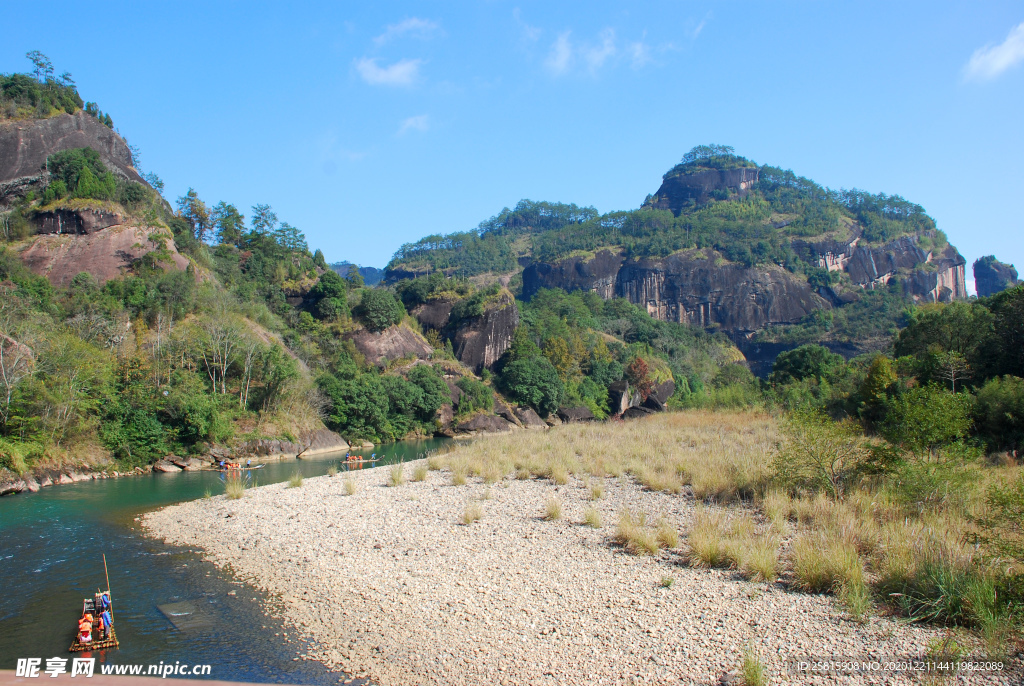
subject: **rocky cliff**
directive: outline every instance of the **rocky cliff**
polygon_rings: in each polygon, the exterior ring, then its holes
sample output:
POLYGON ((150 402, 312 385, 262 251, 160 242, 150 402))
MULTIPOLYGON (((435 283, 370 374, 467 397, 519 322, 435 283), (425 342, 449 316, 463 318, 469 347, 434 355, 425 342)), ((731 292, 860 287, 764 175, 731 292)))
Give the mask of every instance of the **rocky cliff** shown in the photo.
POLYGON ((113 173, 127 180, 145 183, 131 164, 131 154, 125 141, 115 132, 84 112, 80 111, 73 115, 63 114, 45 119, 8 122, 0 122, 0 208, 9 206, 33 189, 39 195, 50 177, 45 167, 47 156, 62 150, 90 147, 99 152, 101 159, 113 173))
POLYGON ((1000 262, 993 256, 985 256, 975 261, 973 265, 973 273, 975 281, 976 290, 979 297, 987 297, 1018 285, 1018 273, 1013 265, 1000 262))
POLYGON ((759 170, 755 167, 742 167, 728 170, 708 169, 667 177, 655 195, 648 200, 647 205, 659 209, 667 209, 678 215, 684 207, 705 204, 718 192, 732 192, 741 196, 746 195, 758 180, 759 170))
POLYGON ((621 297, 646 308, 652 316, 662 320, 719 328, 736 333, 751 333, 769 324, 795 322, 814 310, 831 308, 829 302, 812 291, 806 282, 776 266, 748 268, 724 261, 716 254, 706 255, 700 251, 688 251, 660 259, 630 259, 611 251, 601 251, 591 259, 572 258, 554 264, 534 263, 523 272, 523 296, 528 299, 541 288, 562 288, 566 290, 592 290, 604 298, 621 297))
POLYGON ((451 341, 456 358, 476 373, 480 373, 484 368, 491 369, 498 360, 511 346, 512 336, 519 323, 519 313, 513 295, 503 288, 500 293, 486 304, 482 315, 466 317, 458 321, 452 321, 451 316, 457 300, 442 298, 432 300, 413 309, 412 314, 425 329, 435 329, 442 337, 451 341))

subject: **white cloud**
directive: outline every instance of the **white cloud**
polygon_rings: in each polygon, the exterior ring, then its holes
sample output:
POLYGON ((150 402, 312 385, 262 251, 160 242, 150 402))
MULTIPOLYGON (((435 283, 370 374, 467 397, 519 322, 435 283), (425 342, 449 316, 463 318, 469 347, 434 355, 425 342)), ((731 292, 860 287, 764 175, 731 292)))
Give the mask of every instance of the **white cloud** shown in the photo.
POLYGON ((404 59, 385 67, 377 66, 377 58, 361 58, 354 63, 360 75, 368 84, 375 85, 404 86, 412 85, 417 79, 419 75, 419 70, 422 60, 418 59, 404 59))
POLYGON ((615 44, 615 33, 613 29, 608 28, 602 31, 599 35, 601 41, 599 45, 587 47, 581 51, 592 73, 602 66, 607 59, 614 56, 617 52, 615 44))
POLYGON ((394 38, 408 34, 421 39, 427 39, 431 37, 440 30, 440 25, 436 22, 430 20, 413 17, 404 20, 396 24, 388 25, 385 29, 384 33, 374 38, 374 42, 379 45, 387 42, 394 38))
POLYGON ((427 114, 410 117, 402 121, 402 122, 396 135, 403 135, 410 131, 419 131, 423 132, 429 130, 429 118, 427 114))
POLYGON ((696 39, 706 25, 706 20, 701 20, 691 32, 691 38, 696 39))
POLYGON ((995 45, 989 44, 975 51, 963 70, 965 80, 984 81, 995 79, 1004 72, 1024 61, 1024 22, 1011 29, 1008 36, 1001 44, 995 45))
POLYGON ((522 20, 520 10, 519 8, 514 8, 513 13, 513 17, 522 30, 523 36, 528 42, 534 42, 538 40, 542 32, 542 29, 531 25, 522 20))
POLYGON ((550 72, 555 75, 560 75, 566 73, 571 66, 573 59, 573 49, 569 39, 571 31, 566 31, 558 35, 552 47, 551 51, 545 63, 545 65, 550 72))
POLYGON ((649 46, 645 43, 643 37, 641 40, 628 45, 628 52, 633 68, 637 69, 642 67, 651 61, 651 54, 649 46))

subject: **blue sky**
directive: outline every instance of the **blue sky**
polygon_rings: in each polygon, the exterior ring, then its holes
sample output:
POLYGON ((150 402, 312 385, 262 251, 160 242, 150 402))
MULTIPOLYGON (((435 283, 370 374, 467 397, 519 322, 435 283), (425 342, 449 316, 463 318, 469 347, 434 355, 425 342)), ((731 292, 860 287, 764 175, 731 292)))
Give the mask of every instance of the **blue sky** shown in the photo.
POLYGON ((329 258, 382 267, 399 245, 426 235, 468 229, 522 198, 592 204, 601 211, 635 208, 658 187, 661 175, 696 143, 724 143, 756 161, 790 168, 825 185, 897 193, 924 206, 969 261, 990 252, 1024 270, 1024 4, 1018 2, 493 2, 303 3, 299 2, 47 3, 46 17, 31 3, 5 3, 0 71, 27 71, 26 50, 39 49, 75 77, 84 99, 96 101, 141 153, 142 167, 163 177, 171 201, 191 186, 210 204, 225 199, 243 210, 266 201, 329 258))

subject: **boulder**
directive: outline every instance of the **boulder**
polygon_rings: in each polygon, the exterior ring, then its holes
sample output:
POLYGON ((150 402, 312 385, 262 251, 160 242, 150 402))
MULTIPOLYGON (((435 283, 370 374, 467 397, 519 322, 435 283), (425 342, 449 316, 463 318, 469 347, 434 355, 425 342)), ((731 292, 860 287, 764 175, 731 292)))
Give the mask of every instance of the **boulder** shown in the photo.
POLYGON ((421 359, 430 359, 434 351, 430 344, 419 334, 404 325, 396 325, 379 332, 373 332, 363 328, 351 335, 351 339, 360 353, 364 355, 367 361, 384 369, 390 361, 412 356, 421 359))
POLYGON ((301 445, 306 446, 299 455, 306 457, 323 453, 347 450, 350 446, 340 435, 328 429, 324 428, 303 433, 299 437, 301 445))
POLYGON ((208 464, 194 457, 187 457, 167 456, 169 457, 164 459, 171 462, 171 463, 185 471, 198 471, 206 467, 208 464))
POLYGON ((663 412, 665 409, 664 403, 660 402, 657 396, 652 393, 641 403, 640 407, 647 409, 653 412, 663 412))
POLYGON ((629 384, 627 380, 624 379, 613 383, 609 386, 609 404, 612 415, 619 415, 629 408, 631 403, 630 401, 629 384))
POLYGON ((659 384, 655 384, 650 395, 657 399, 658 403, 663 406, 667 403, 669 399, 675 392, 675 382, 671 379, 659 384))
POLYGON ((42 486, 40 484, 32 475, 25 477, 26 489, 31 492, 38 492, 42 486))
POLYGON ((514 408, 515 414, 524 428, 531 429, 544 429, 548 428, 548 424, 543 420, 539 416, 532 408, 524 406, 514 408))
POLYGON ((0 482, 0 496, 15 494, 21 492, 27 488, 26 482, 22 479, 18 478, 0 482))
POLYGON ((153 472, 168 473, 174 473, 181 472, 182 468, 165 459, 162 459, 153 464, 152 469, 153 472))
POLYGON ((622 415, 622 419, 633 419, 645 417, 651 415, 652 411, 643 407, 629 407, 622 415))
POLYGON ((570 408, 560 408, 558 411, 558 417, 565 423, 571 423, 591 421, 595 420, 593 413, 585 406, 581 406, 570 408))
POLYGON ((494 406, 494 414, 523 429, 523 423, 516 415, 508 405, 501 400, 496 398, 494 406))
POLYGON ((62 485, 66 485, 74 483, 74 479, 68 474, 61 473, 55 483, 62 485))
POLYGON ((518 428, 516 425, 498 416, 490 414, 478 414, 457 424, 455 428, 456 434, 464 435, 508 433, 518 428))

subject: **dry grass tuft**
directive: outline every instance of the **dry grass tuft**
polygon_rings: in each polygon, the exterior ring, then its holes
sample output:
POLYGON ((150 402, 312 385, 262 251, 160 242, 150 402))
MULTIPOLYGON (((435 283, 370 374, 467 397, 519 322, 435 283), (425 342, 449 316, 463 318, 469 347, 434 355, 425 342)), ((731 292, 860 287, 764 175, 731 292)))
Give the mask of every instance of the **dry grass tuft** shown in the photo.
POLYGON ((771 530, 759 531, 755 520, 748 514, 730 518, 725 511, 699 509, 688 539, 690 565, 701 567, 738 569, 747 579, 772 581, 777 578, 780 564, 778 554, 779 540, 771 530))
POLYGON ((670 549, 678 548, 680 544, 680 539, 678 531, 674 525, 666 520, 662 519, 658 524, 656 536, 658 541, 663 548, 670 549))
POLYGON ((483 515, 483 506, 477 501, 470 501, 467 504, 463 513, 462 519, 463 525, 469 525, 481 519, 483 515))
POLYGON ((327 470, 327 474, 329 477, 333 477, 337 475, 338 471, 338 469, 336 465, 333 464, 329 466, 327 470))
POLYGON ((562 504, 555 496, 549 496, 546 501, 545 506, 545 519, 550 521, 562 519, 562 504))
POLYGON ((287 488, 298 488, 302 487, 303 483, 303 477, 301 473, 296 470, 290 477, 287 483, 287 488))
POLYGON ((446 462, 443 456, 436 454, 431 454, 427 459, 427 466, 430 471, 439 471, 445 467, 446 462))
POLYGON ((452 471, 452 485, 457 486, 461 486, 467 484, 467 474, 465 468, 455 467, 452 471))
POLYGON ((228 475, 225 481, 225 493, 228 499, 239 499, 243 497, 246 489, 245 481, 238 474, 228 475))
POLYGON ((594 501, 604 499, 605 493, 603 481, 591 481, 588 485, 589 499, 594 501))
POLYGON ((767 686, 768 681, 765 675, 765 667, 760 657, 752 647, 748 646, 744 651, 741 664, 740 675, 744 686, 767 686))
POLYGON ((429 466, 425 463, 421 462, 414 467, 411 479, 414 482, 421 482, 425 480, 429 471, 429 466))
POLYGON ((563 464, 558 463, 551 466, 550 471, 550 478, 552 482, 558 485, 564 485, 568 483, 569 477, 569 473, 567 467, 563 464))
POLYGON ((357 482, 350 476, 346 476, 344 483, 344 490, 346 494, 350 496, 354 495, 357 491, 357 482))
POLYGON ((389 472, 388 485, 391 487, 397 487, 406 483, 406 479, 404 473, 404 464, 400 463, 391 466, 389 472))
POLYGON ((584 512, 584 522, 589 526, 596 529, 601 528, 603 524, 602 517, 596 508, 592 507, 587 507, 584 512))
POLYGON ((636 513, 626 509, 621 512, 616 531, 615 540, 629 552, 636 555, 657 555, 661 549, 658 532, 647 524, 647 516, 644 512, 636 513))

